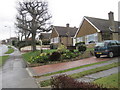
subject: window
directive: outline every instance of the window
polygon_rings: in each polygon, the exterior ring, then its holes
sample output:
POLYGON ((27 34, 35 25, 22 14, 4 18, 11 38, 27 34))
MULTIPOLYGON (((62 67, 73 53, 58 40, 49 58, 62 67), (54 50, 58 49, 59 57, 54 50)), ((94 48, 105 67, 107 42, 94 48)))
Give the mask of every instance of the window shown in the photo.
POLYGON ((83 38, 82 37, 78 37, 76 40, 78 41, 76 42, 82 42, 83 40, 83 38))
POLYGON ((54 38, 52 38, 50 42, 53 43, 54 43, 54 38))
POLYGON ((85 41, 87 45, 89 42, 98 42, 98 37, 97 33, 94 34, 86 35, 85 38, 86 41, 85 41))
POLYGON ((52 38, 54 39, 54 43, 59 43, 59 37, 54 37, 56 38, 52 38))

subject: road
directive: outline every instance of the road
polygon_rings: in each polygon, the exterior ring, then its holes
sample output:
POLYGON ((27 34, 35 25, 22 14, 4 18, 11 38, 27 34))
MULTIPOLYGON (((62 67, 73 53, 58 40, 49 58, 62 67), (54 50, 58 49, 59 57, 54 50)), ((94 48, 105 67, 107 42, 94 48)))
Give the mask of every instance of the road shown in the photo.
POLYGON ((8 47, 5 45, 0 44, 0 56, 3 56, 5 52, 9 51, 8 50, 8 47))
POLYGON ((38 88, 38 87, 33 78, 29 76, 28 72, 27 72, 25 63, 22 59, 20 52, 19 53, 18 49, 15 48, 15 49, 14 53, 10 54, 10 58, 7 60, 2 69, 2 73, 1 72, 0 74, 2 74, 2 84, 2 88, 38 88))

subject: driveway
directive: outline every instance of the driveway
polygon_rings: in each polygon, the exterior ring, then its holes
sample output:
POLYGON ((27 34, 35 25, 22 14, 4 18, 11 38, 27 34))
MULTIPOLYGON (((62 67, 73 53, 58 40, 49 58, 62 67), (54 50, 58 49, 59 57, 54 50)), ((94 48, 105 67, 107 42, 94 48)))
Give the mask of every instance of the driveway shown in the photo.
POLYGON ((2 88, 38 88, 38 87, 33 78, 29 76, 29 75, 26 69, 26 65, 22 59, 21 56, 20 52, 15 48, 15 52, 11 54, 10 53, 10 58, 7 60, 2 69, 2 88))
POLYGON ((76 67, 88 64, 90 64, 98 62, 110 60, 110 58, 101 58, 91 57, 89 58, 83 59, 75 61, 60 63, 47 65, 34 67, 28 68, 28 69, 31 73, 32 76, 39 76, 44 74, 58 71, 67 69, 76 67))

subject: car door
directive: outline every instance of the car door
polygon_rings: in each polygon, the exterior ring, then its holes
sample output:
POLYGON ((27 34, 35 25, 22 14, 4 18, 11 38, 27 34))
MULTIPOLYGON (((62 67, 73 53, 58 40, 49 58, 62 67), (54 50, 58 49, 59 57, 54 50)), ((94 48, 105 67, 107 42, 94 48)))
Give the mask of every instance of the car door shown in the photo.
POLYGON ((120 41, 117 41, 118 49, 118 55, 120 55, 120 41))
POLYGON ((118 55, 118 46, 116 41, 112 41, 110 42, 111 52, 115 53, 114 54, 114 55, 118 55))

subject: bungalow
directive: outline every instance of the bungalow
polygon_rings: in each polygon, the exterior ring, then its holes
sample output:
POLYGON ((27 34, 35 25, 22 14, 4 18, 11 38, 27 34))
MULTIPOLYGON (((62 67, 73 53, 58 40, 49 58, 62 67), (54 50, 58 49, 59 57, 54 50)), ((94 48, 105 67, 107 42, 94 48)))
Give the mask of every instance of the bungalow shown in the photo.
POLYGON ((51 33, 41 33, 38 37, 39 39, 37 40, 41 39, 44 45, 46 45, 50 44, 50 37, 51 33))
POLYGON ((110 12, 109 14, 108 12, 109 20, 102 19, 90 17, 86 17, 86 16, 84 17, 82 22, 75 36, 76 40, 76 42, 84 41, 87 45, 89 42, 98 42, 106 40, 116 40, 120 39, 120 22, 116 21, 114 21, 114 17, 113 12, 110 12))
POLYGON ((57 44, 61 44, 60 43, 65 45, 66 46, 71 46, 75 45, 75 44, 74 40, 75 41, 74 37, 78 29, 79 28, 73 27, 69 27, 69 24, 66 24, 66 27, 58 26, 53 26, 52 31, 50 38, 50 43, 56 47, 59 45, 57 44))

